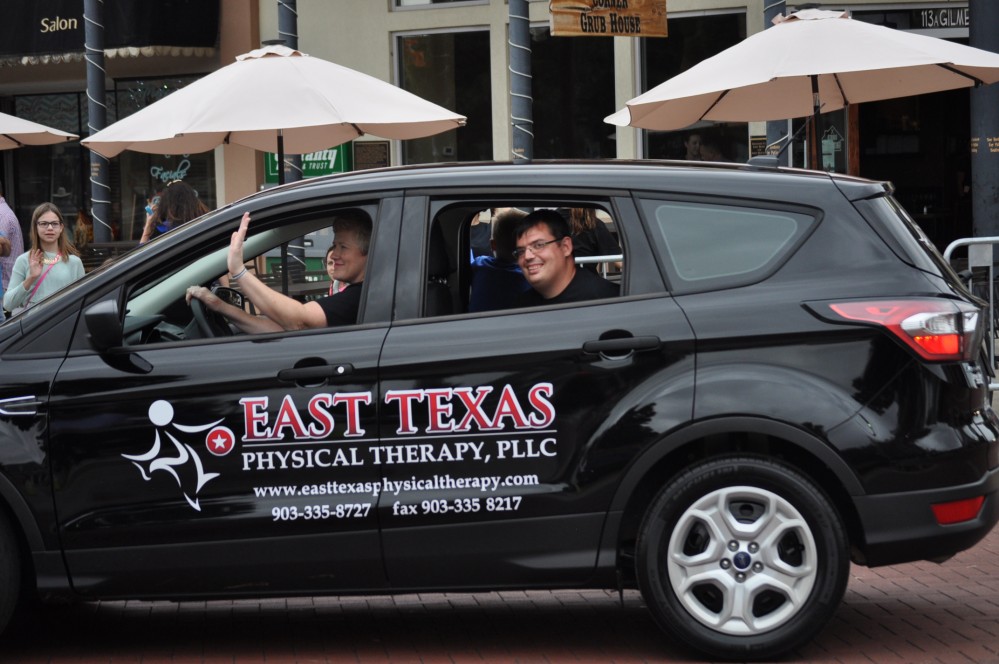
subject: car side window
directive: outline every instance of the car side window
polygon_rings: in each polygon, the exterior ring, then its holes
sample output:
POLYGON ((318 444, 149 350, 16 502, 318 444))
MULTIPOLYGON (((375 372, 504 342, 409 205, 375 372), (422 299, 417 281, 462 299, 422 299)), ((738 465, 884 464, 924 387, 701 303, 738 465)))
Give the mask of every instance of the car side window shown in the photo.
POLYGON ((733 205, 679 201, 643 200, 642 206, 651 223, 659 251, 675 291, 687 292, 744 285, 764 278, 782 262, 814 227, 817 218, 804 212, 733 205))
MULTIPOLYGON (((226 301, 253 315, 260 314, 251 299, 241 297, 239 283, 227 279, 226 256, 230 234, 237 224, 235 220, 212 239, 201 244, 194 252, 178 250, 178 256, 160 269, 144 272, 142 281, 129 285, 124 325, 126 345, 173 342, 205 338, 193 320, 191 308, 185 300, 186 289, 194 284, 219 289, 218 294, 226 301)), ((360 208, 318 210, 292 218, 264 218, 252 220, 244 247, 246 269, 272 290, 304 302, 338 294, 342 286, 330 276, 332 268, 327 269, 328 250, 334 242, 333 220, 339 215, 363 213, 369 219, 370 211, 360 208)))
MULTIPOLYGON (((605 201, 542 200, 524 198, 511 200, 443 204, 435 213, 424 246, 425 283, 423 305, 423 317, 495 311, 615 296, 620 292, 624 267, 624 258, 611 206, 605 201), (563 218, 569 240, 558 244, 571 247, 576 269, 587 272, 587 283, 610 284, 608 288, 584 289, 578 299, 531 297, 535 289, 524 274, 522 262, 517 255, 518 239, 515 234, 521 219, 536 210, 546 210, 563 218)), ((527 250, 527 261, 531 262, 535 252, 527 250)), ((557 256, 553 253, 548 259, 554 260, 557 256)))

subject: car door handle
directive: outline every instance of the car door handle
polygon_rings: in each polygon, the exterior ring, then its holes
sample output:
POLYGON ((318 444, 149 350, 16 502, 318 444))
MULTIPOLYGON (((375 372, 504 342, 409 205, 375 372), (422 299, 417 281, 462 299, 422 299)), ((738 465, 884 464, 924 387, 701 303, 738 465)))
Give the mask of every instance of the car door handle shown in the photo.
POLYGON ((591 354, 618 355, 658 349, 661 345, 661 340, 656 336, 640 336, 638 337, 629 337, 595 340, 584 342, 583 351, 591 354))
POLYGON ((295 382, 321 380, 342 376, 352 373, 353 369, 352 365, 348 364, 338 364, 334 365, 324 365, 285 369, 279 371, 277 376, 279 380, 286 382, 295 382))

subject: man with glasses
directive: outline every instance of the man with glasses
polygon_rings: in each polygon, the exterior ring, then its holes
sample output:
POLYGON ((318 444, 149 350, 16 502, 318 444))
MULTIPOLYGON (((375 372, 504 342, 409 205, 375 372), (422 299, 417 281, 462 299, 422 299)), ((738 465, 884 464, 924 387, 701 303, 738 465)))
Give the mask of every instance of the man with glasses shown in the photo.
POLYGON ((514 256, 532 289, 523 295, 520 302, 521 306, 535 306, 545 304, 557 304, 615 297, 619 294, 619 287, 590 271, 577 268, 573 255, 573 247, 570 228, 564 217, 553 209, 539 209, 524 217, 516 226, 515 233, 517 240, 514 256))

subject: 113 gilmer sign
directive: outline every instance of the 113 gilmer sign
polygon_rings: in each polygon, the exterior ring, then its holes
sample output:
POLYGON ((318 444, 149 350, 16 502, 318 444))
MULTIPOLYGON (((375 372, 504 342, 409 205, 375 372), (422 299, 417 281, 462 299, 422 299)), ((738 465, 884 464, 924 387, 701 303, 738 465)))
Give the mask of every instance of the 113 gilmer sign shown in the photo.
POLYGON ((551 19, 550 24, 552 36, 619 36, 642 37, 667 37, 666 0, 550 0, 551 19))

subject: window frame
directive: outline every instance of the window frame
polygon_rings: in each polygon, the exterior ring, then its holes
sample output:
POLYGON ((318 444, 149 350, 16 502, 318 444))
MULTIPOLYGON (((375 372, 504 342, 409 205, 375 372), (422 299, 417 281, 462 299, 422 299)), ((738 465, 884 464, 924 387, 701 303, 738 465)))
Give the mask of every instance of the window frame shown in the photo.
POLYGON ((482 5, 488 5, 492 0, 449 0, 442 1, 426 0, 426 2, 406 6, 400 4, 400 0, 391 0, 390 11, 395 12, 402 12, 427 10, 458 7, 482 5))
MULTIPOLYGON (((177 324, 184 317, 175 315, 182 305, 184 291, 192 284, 205 284, 228 272, 225 263, 231 234, 240 219, 225 211, 226 221, 205 229, 201 223, 179 228, 149 243, 149 251, 168 242, 174 234, 194 233, 197 239, 192 243, 177 237, 169 252, 173 260, 157 260, 155 267, 130 272, 122 281, 121 308, 124 326, 128 329, 128 317, 164 317, 157 325, 164 323, 177 324)), ((292 242, 309 234, 330 228, 336 212, 342 210, 361 210, 371 217, 373 228, 368 255, 369 261, 375 250, 380 205, 377 200, 364 199, 355 201, 347 200, 314 201, 310 206, 262 211, 255 214, 244 247, 245 263, 257 263, 281 248, 282 244, 292 242)), ((234 341, 249 338, 265 338, 269 335, 305 334, 328 331, 334 327, 260 334, 235 333, 232 337, 217 337, 218 341, 234 341)), ((215 340, 200 337, 125 344, 135 349, 153 345, 204 343, 215 340)), ((356 324, 342 327, 353 329, 364 321, 369 278, 367 272, 356 324)), ((267 284, 273 291, 282 292, 283 288, 267 284)))
MULTIPOLYGON (((611 192, 600 195, 552 191, 537 192, 527 188, 514 188, 502 187, 487 193, 477 190, 466 193, 454 192, 407 196, 408 215, 424 217, 419 242, 420 252, 400 252, 398 270, 402 280, 408 274, 419 274, 419 290, 410 292, 412 285, 403 283, 397 284, 397 293, 409 293, 398 298, 394 321, 415 322, 457 317, 491 316, 557 307, 580 306, 606 302, 611 299, 620 300, 626 296, 628 285, 628 251, 621 219, 623 214, 617 207, 618 197, 611 192), (470 282, 470 261, 460 261, 457 254, 470 254, 469 232, 473 210, 512 206, 524 209, 586 206, 601 209, 610 217, 611 224, 622 250, 622 270, 614 282, 619 284, 622 293, 616 298, 574 303, 472 312, 467 311, 470 282), (454 268, 448 277, 454 298, 459 305, 458 310, 442 316, 426 316, 423 309, 429 277, 429 243, 433 225, 439 223, 440 214, 456 213, 463 217, 456 229, 457 237, 444 239, 457 255, 449 255, 454 268)), ((413 227, 404 222, 404 226, 413 227)))
MULTIPOLYGON (((413 37, 431 37, 435 36, 480 33, 485 41, 486 65, 487 93, 492 96, 490 38, 490 25, 476 23, 475 24, 418 30, 408 29, 391 32, 390 37, 392 48, 393 69, 396 83, 401 89, 412 92, 405 84, 404 40, 413 37)), ((412 141, 440 141, 453 132, 455 136, 455 150, 460 152, 459 142, 464 135, 456 132, 465 130, 453 129, 435 136, 409 140, 412 141)), ((402 165, 424 163, 410 160, 403 142, 396 140, 395 151, 398 157, 398 163, 402 165)), ((485 123, 476 123, 486 127, 492 127, 495 111, 494 104, 490 103, 489 117, 485 123)), ((469 161, 468 157, 463 160, 456 154, 433 163, 442 163, 446 161, 469 161)), ((488 158, 492 158, 495 148, 491 130, 488 134, 490 141, 490 154, 488 158)), ((452 111, 460 113, 457 96, 452 111)), ((469 114, 469 121, 476 124, 475 114, 469 114)), ((435 103, 449 108, 448 104, 430 99, 435 103)), ((417 90, 417 96, 426 97, 417 90)))

